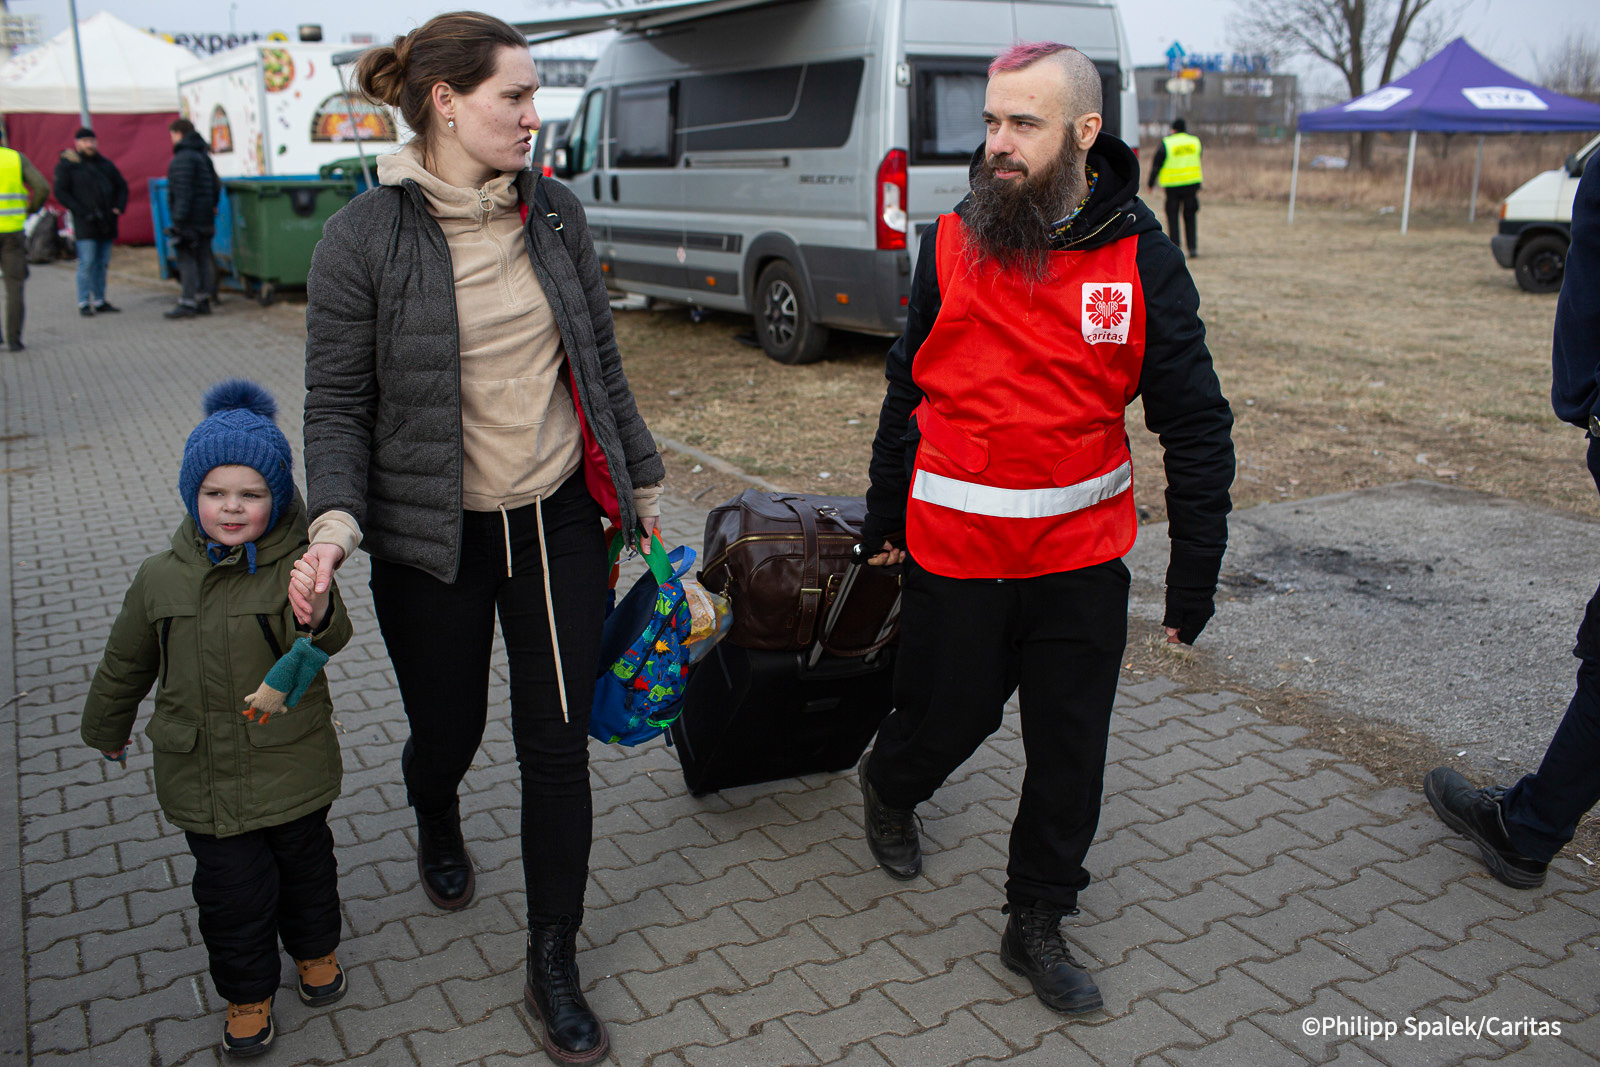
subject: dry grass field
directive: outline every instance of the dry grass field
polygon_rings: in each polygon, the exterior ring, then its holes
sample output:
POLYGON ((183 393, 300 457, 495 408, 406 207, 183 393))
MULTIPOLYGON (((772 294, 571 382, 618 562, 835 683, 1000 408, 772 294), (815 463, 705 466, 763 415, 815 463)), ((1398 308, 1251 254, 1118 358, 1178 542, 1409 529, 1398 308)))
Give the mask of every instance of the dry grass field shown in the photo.
MULTIPOLYGON (((1423 477, 1590 514, 1600 512, 1582 461, 1582 437, 1549 412, 1549 346, 1555 299, 1523 293, 1487 251, 1493 222, 1473 225, 1423 212, 1403 238, 1394 217, 1365 208, 1308 207, 1289 227, 1282 204, 1223 201, 1221 191, 1206 198, 1200 217, 1202 255, 1192 263, 1217 370, 1235 411, 1239 473, 1234 495, 1239 506, 1423 477)), ((749 329, 748 318, 712 315, 698 325, 677 308, 618 314, 618 328, 630 377, 653 429, 787 487, 809 491, 861 493, 879 404, 886 339, 836 333, 829 360, 806 367, 780 366, 734 338, 749 329)), ((1129 416, 1136 457, 1135 490, 1143 517, 1164 516, 1159 449, 1136 408, 1129 416)))

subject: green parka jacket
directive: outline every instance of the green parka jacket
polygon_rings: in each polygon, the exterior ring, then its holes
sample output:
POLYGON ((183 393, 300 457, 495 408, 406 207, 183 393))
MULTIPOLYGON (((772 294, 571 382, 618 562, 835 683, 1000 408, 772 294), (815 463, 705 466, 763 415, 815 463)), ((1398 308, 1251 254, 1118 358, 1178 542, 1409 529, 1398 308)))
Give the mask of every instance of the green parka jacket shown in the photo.
MULTIPOLYGON (((144 731, 152 749, 157 798, 168 821, 184 830, 224 837, 284 823, 331 803, 341 792, 342 762, 326 678, 319 673, 296 705, 260 724, 240 714, 279 656, 301 635, 286 595, 292 567, 308 545, 304 505, 298 496, 276 525, 257 541, 257 570, 250 574, 242 545, 214 565, 206 556, 205 541, 192 517, 186 517, 173 537, 171 549, 146 559, 132 582, 87 695, 80 733, 83 741, 99 751, 117 750, 129 739, 141 700, 156 685, 154 712, 144 731)), ((335 586, 321 632, 309 635, 317 647, 330 655, 339 651, 352 635, 348 616, 335 586)))

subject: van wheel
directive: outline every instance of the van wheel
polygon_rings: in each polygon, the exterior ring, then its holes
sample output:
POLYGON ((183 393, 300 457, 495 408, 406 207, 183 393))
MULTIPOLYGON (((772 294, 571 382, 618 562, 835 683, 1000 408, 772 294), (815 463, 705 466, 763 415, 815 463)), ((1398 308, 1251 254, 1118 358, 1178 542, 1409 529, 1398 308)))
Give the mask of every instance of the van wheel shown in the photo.
POLYGON ((815 362, 822 357, 829 331, 815 322, 806 311, 798 274, 787 261, 777 260, 768 265, 761 273, 757 283, 759 302, 755 319, 757 334, 767 355, 778 362, 791 365, 815 362))
POLYGON ((1515 276, 1520 287, 1529 292, 1538 293, 1557 292, 1561 287, 1568 242, 1559 236, 1546 234, 1531 239, 1518 250, 1514 263, 1515 276))

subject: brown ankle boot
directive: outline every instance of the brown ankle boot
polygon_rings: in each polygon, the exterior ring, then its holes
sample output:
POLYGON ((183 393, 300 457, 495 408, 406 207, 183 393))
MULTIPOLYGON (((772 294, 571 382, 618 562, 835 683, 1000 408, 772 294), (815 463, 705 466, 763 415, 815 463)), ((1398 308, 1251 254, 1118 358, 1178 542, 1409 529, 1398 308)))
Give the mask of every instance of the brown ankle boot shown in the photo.
POLYGON ((344 972, 338 962, 335 953, 331 952, 326 955, 306 960, 296 960, 298 975, 298 994, 304 1003, 311 1006, 322 1006, 336 1002, 344 996, 348 988, 344 972))
POLYGON ((274 1032, 271 1017, 272 997, 259 1002, 238 1004, 229 1002, 223 1042, 223 1049, 230 1056, 243 1058, 259 1055, 267 1051, 274 1037, 274 1032))

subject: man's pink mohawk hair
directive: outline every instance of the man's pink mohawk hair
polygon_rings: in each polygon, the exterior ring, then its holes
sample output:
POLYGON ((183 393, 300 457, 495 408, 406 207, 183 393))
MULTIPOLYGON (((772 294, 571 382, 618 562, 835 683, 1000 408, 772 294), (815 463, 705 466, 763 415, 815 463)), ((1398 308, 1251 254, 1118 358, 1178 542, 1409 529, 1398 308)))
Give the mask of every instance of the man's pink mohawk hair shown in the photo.
POLYGON ((1072 50, 1069 46, 1060 43, 1046 41, 1044 42, 1020 42, 1010 47, 995 58, 988 68, 988 75, 992 78, 996 73, 1016 71, 1025 68, 1042 59, 1061 52, 1072 50))

